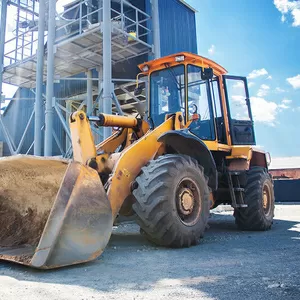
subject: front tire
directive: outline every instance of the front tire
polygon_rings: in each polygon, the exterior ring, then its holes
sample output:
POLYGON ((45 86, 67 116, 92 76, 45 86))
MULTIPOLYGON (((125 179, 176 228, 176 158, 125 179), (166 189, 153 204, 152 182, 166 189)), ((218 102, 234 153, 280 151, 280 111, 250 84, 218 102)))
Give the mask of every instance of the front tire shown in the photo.
POLYGON ((273 183, 270 175, 265 168, 258 167, 252 167, 247 173, 247 180, 245 189, 244 202, 249 207, 245 208, 236 208, 234 212, 235 220, 238 227, 243 230, 263 231, 268 230, 271 228, 273 222, 275 205, 275 200, 273 187, 273 183))
POLYGON ((202 168, 195 159, 182 155, 164 155, 155 160, 152 160, 146 167, 142 168, 142 172, 136 179, 138 186, 133 192, 137 202, 132 206, 137 216, 137 222, 140 226, 143 233, 148 240, 158 245, 170 247, 188 247, 199 243, 208 221, 209 213, 209 190, 205 176, 202 168))

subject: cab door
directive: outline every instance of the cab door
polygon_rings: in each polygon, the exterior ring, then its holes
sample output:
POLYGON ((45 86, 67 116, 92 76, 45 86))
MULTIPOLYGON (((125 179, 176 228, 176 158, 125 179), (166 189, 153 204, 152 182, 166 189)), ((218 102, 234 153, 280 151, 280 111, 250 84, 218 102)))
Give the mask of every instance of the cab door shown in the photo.
POLYGON ((232 145, 256 145, 255 139, 253 120, 250 103, 250 99, 246 77, 235 76, 227 75, 223 75, 223 80, 226 99, 228 110, 228 116, 231 134, 232 145))

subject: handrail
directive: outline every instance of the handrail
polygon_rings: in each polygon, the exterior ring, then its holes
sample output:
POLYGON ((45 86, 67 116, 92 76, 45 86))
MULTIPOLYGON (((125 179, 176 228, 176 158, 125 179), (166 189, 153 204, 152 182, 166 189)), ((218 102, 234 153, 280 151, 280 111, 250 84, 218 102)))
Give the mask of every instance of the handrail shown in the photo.
MULTIPOLYGON (((132 57, 151 51, 152 45, 147 42, 147 38, 152 34, 150 23, 152 20, 151 16, 139 8, 135 6, 126 0, 120 0, 117 5, 111 8, 113 16, 112 21, 119 20, 121 25, 113 26, 114 33, 113 40, 124 38, 124 41, 131 39, 131 43, 125 44, 123 49, 134 50, 135 44, 140 44, 148 48, 136 53, 132 52, 132 57), (135 35, 131 34, 131 31, 135 32, 135 35)), ((89 0, 81 0, 57 15, 57 20, 62 20, 67 23, 56 27, 56 33, 65 30, 61 35, 57 36, 55 44, 59 47, 67 43, 75 41, 75 39, 86 36, 88 34, 99 32, 101 25, 101 20, 98 20, 99 27, 92 27, 91 16, 100 15, 104 7, 100 7, 92 11, 88 10, 84 11, 82 6, 89 0), (63 16, 75 10, 80 16, 80 18, 75 19, 67 19, 63 16)), ((4 64, 6 68, 15 64, 22 63, 35 56, 37 50, 38 40, 37 33, 38 25, 24 31, 20 28, 16 30, 16 36, 8 39, 5 43, 4 64)), ((123 61, 121 53, 116 61, 123 61)), ((47 39, 47 34, 45 31, 45 42, 47 39)), ((128 59, 128 55, 125 56, 124 59, 128 59)))

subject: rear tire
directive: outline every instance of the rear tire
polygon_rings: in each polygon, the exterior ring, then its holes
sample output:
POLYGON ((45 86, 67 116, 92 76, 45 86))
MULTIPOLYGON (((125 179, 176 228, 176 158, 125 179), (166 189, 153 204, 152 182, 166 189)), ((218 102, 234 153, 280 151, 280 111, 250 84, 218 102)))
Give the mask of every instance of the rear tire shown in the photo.
POLYGON ((152 160, 146 167, 142 168, 142 172, 136 179, 138 187, 132 192, 136 199, 133 208, 137 216, 137 223, 141 226, 141 231, 148 240, 158 245, 170 247, 188 247, 199 243, 208 221, 209 213, 209 190, 205 176, 202 168, 195 159, 182 155, 164 155, 155 160, 152 160))
POLYGON ((275 205, 275 200, 274 196, 273 183, 271 177, 265 168, 258 167, 252 167, 247 173, 247 180, 245 189, 244 202, 249 207, 245 208, 236 208, 234 211, 235 221, 238 227, 243 230, 263 231, 268 230, 271 228, 273 221, 275 205))

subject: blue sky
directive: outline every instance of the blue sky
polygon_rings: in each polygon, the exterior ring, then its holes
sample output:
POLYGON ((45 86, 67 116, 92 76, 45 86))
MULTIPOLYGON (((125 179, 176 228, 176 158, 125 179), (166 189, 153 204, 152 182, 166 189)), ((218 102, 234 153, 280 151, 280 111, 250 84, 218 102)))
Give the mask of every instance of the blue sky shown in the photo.
POLYGON ((198 10, 197 16, 198 54, 211 58, 226 68, 231 75, 247 76, 248 80, 255 123, 257 145, 270 152, 272 156, 300 156, 300 24, 300 1, 273 0, 186 0, 189 4, 198 10))

